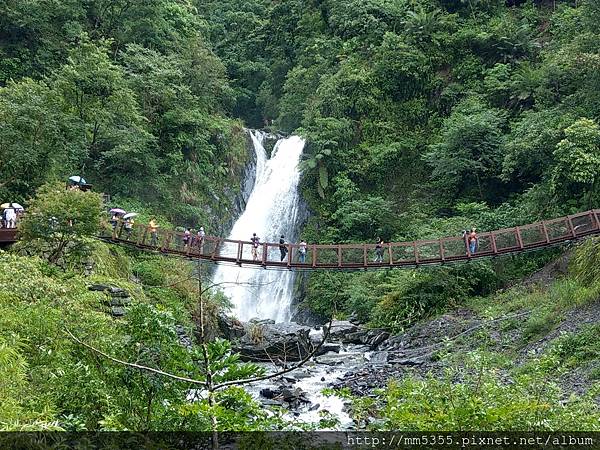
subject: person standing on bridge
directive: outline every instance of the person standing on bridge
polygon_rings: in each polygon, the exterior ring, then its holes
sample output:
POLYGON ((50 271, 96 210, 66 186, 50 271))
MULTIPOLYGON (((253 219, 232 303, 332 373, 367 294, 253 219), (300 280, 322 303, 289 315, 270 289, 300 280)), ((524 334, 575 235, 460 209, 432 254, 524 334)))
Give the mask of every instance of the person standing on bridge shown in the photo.
POLYGON ((155 218, 153 217, 152 217, 149 223, 148 227, 151 237, 151 245, 155 247, 158 246, 158 237, 157 233, 159 225, 156 222, 155 218))
POLYGON ((384 262, 383 261, 383 245, 384 241, 379 237, 378 236, 375 249, 376 251, 376 255, 375 262, 380 263, 384 262))
POLYGON ((476 253, 478 249, 478 237, 476 232, 476 228, 473 227, 470 232, 468 236, 469 250, 471 255, 476 253))
POLYGON ((305 240, 303 239, 302 239, 299 245, 298 252, 299 254, 298 259, 300 263, 304 264, 306 259, 307 248, 307 244, 305 240))
POLYGON ((203 253, 204 243, 204 239, 206 234, 204 228, 201 226, 197 233, 196 240, 197 238, 197 244, 201 255, 203 253))
POLYGON ((133 228, 135 222, 133 217, 134 216, 126 218, 124 223, 124 227, 126 234, 126 240, 130 240, 131 235, 133 228))
POLYGON ((258 257, 258 255, 257 250, 260 244, 260 238, 255 234, 257 233, 253 233, 253 235, 251 239, 252 247, 251 251, 252 253, 253 261, 257 261, 258 257))
POLYGON ((182 241, 184 245, 184 250, 187 249, 188 246, 190 242, 191 236, 191 228, 189 227, 185 229, 183 239, 182 237, 182 241))
POLYGON ((16 227, 17 217, 16 211, 13 207, 9 207, 4 210, 4 219, 5 227, 8 228, 14 228, 16 227))
POLYGON ((279 245, 281 260, 282 263, 287 254, 288 250, 286 245, 285 244, 285 240, 284 235, 281 235, 280 238, 279 245))

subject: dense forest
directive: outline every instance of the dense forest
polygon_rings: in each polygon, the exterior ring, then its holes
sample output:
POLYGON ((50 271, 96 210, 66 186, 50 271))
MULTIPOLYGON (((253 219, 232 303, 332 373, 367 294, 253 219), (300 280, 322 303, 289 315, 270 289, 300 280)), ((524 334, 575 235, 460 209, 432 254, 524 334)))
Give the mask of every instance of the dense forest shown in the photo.
MULTIPOLYGON (((279 413, 269 414, 239 386, 224 389, 208 400, 187 401, 184 383, 104 362, 68 337, 64 326, 116 357, 206 380, 197 361, 206 360, 206 345, 187 352, 180 347, 176 324, 193 336, 198 323, 197 299, 200 294, 191 265, 109 246, 88 237, 100 227, 100 197, 62 191, 58 182, 82 174, 98 192, 110 193, 113 205, 136 208, 144 219, 154 216, 165 226, 205 226, 214 234, 226 234, 249 156, 246 127, 305 136, 301 191, 310 212, 300 235, 309 242, 332 243, 395 241, 457 236, 466 228, 493 230, 600 207, 600 3, 594 0, 146 0, 7 0, 0 2, 0 201, 22 202, 32 212, 22 226, 25 240, 0 256, 0 430, 296 429, 279 413), (89 281, 125 290, 134 301, 124 322, 116 322, 102 311, 103 293, 88 291, 89 281), (67 246, 49 257, 48 227, 58 208, 80 216, 67 246)), ((499 260, 430 269, 360 273, 319 273, 297 280, 303 291, 299 308, 319 317, 357 317, 365 324, 397 333, 457 306, 467 306, 492 320, 531 304, 536 312, 526 324, 529 339, 549 331, 573 305, 590 305, 600 297, 597 241, 578 251, 568 276, 545 294, 505 291, 561 253, 559 249, 499 260)), ((530 362, 510 386, 500 386, 495 368, 511 364, 472 354, 474 364, 484 364, 470 385, 466 367, 464 388, 448 379, 404 379, 373 399, 359 399, 348 393, 357 422, 377 409, 382 417, 373 428, 466 429, 565 428, 598 429, 594 390, 570 403, 545 383, 554 370, 573 368, 569 347, 581 363, 600 359, 598 327, 586 330, 582 340, 562 338, 541 361, 530 362), (416 412, 418 404, 444 410, 443 392, 455 392, 464 423, 416 412), (501 419, 477 413, 481 388, 501 419), (537 416, 539 404, 547 404, 545 423, 537 416), (417 394, 431 390, 429 399, 417 394)), ((239 361, 225 341, 216 340, 207 349, 223 382, 263 373, 259 367, 239 361)), ((209 322, 227 307, 227 298, 207 294, 209 322)), ((328 416, 320 424, 303 427, 336 427, 328 416)))

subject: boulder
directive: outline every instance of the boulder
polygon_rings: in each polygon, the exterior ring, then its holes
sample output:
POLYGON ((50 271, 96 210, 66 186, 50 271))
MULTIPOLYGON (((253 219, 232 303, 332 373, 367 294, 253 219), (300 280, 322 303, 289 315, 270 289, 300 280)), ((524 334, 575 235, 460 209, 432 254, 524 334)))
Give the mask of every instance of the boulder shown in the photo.
POLYGON ((131 303, 131 299, 127 297, 123 298, 118 297, 116 298, 111 298, 109 302, 110 307, 111 306, 129 306, 131 303))
POLYGON ((129 297, 129 293, 125 290, 121 288, 113 286, 112 285, 108 291, 108 292, 112 297, 116 297, 125 298, 129 297))
POLYGON ((116 317, 121 317, 125 315, 125 309, 122 307, 112 307, 111 310, 111 314, 116 317))
POLYGON ((260 395, 266 398, 267 399, 272 399, 280 395, 281 395, 281 391, 273 390, 270 388, 265 388, 260 391, 260 395))
POLYGON ((218 330, 221 336, 226 339, 232 341, 241 338, 245 333, 244 324, 238 320, 232 317, 230 317, 224 314, 219 314, 217 318, 217 322, 218 330))
POLYGON ((371 356, 369 360, 371 364, 383 364, 387 363, 389 355, 387 351, 382 351, 378 352, 374 352, 371 356))
POLYGON ((390 334, 386 331, 382 329, 360 329, 360 330, 353 332, 348 333, 340 339, 342 342, 347 344, 366 345, 373 349, 380 345, 382 343, 389 338, 390 334))
MULTIPOLYGON (((360 328, 358 326, 348 321, 342 321, 334 320, 331 325, 330 333, 329 338, 332 340, 343 340, 344 337, 351 333, 357 332, 360 328)), ((324 325, 325 329, 328 326, 324 325)))
POLYGON ((315 356, 318 356, 323 355, 330 352, 339 353, 341 349, 341 345, 340 344, 332 343, 324 343, 318 350, 315 356))
POLYGON ((88 287, 88 290, 93 291, 99 291, 103 292, 105 291, 109 291, 111 287, 106 285, 98 284, 93 284, 88 287))
POLYGON ((233 345, 234 351, 240 353, 242 360, 247 361, 272 361, 281 363, 298 361, 306 357, 314 348, 309 335, 311 328, 292 323, 274 323, 270 321, 251 321, 244 325, 244 334, 233 345))
POLYGON ((299 388, 292 389, 288 388, 284 388, 281 393, 281 397, 283 401, 292 404, 296 404, 293 406, 298 407, 300 403, 310 403, 307 397, 307 394, 299 388))

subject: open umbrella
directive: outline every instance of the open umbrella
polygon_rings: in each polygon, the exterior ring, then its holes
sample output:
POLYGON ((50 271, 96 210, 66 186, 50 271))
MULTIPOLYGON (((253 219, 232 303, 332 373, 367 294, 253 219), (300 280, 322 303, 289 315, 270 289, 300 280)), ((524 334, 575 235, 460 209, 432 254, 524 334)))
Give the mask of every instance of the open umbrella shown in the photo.
POLYGON ((136 213, 132 212, 132 213, 125 214, 123 217, 123 219, 127 219, 132 218, 138 216, 138 213, 136 213))
POLYGON ((0 209, 3 209, 12 208, 16 210, 24 210, 23 206, 17 203, 2 203, 4 204, 0 205, 0 209))
POLYGON ((125 214, 126 212, 125 210, 118 208, 112 208, 109 212, 111 213, 120 215, 121 214, 125 214))
POLYGON ((70 179, 69 180, 75 183, 80 184, 86 184, 85 178, 84 180, 81 176, 72 176, 68 178, 70 179))

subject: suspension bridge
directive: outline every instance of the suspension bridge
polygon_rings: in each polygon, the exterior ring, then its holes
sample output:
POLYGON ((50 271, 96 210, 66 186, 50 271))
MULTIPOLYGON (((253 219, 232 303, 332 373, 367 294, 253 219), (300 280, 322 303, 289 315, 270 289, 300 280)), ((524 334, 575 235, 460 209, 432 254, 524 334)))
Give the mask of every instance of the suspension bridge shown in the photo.
MULTIPOLYGON (((477 252, 472 253, 463 237, 446 237, 438 239, 386 243, 382 245, 383 256, 376 258, 376 243, 346 244, 307 244, 304 258, 301 257, 301 244, 285 243, 286 253, 282 262, 279 243, 261 243, 254 253, 252 242, 226 239, 210 236, 199 239, 174 230, 151 229, 146 224, 135 224, 128 230, 122 221, 111 231, 105 231, 100 237, 110 242, 131 245, 143 250, 155 251, 187 258, 198 259, 211 262, 269 269, 309 270, 324 269, 375 269, 401 267, 417 267, 423 265, 433 265, 513 254, 545 248, 590 236, 600 234, 600 209, 595 209, 568 216, 478 234, 477 252)), ((18 241, 18 230, 2 228, 0 232, 0 244, 9 244, 18 241)))

